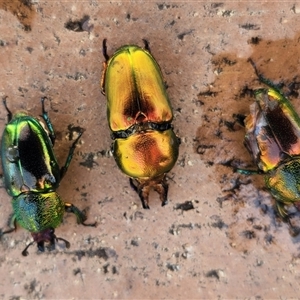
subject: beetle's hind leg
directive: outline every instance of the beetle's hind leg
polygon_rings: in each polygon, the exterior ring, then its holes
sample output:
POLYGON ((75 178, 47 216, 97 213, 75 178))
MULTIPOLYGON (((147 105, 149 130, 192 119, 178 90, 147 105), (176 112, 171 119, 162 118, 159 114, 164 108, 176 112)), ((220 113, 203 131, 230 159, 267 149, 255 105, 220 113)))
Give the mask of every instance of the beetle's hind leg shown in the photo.
POLYGON ((149 204, 148 206, 149 199, 149 195, 150 189, 149 185, 143 184, 135 180, 135 184, 134 181, 134 179, 130 178, 129 181, 131 186, 133 190, 137 192, 139 196, 142 203, 143 208, 146 209, 150 209, 149 204))

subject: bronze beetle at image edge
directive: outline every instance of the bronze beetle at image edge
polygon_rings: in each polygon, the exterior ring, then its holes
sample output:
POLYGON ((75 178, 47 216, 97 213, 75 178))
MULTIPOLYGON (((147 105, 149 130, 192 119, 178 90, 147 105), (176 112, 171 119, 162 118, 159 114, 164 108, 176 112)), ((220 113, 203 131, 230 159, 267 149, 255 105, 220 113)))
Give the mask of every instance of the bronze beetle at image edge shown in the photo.
POLYGON ((110 58, 107 53, 106 40, 103 40, 103 54, 105 58, 101 82, 102 93, 107 97, 107 115, 113 141, 112 149, 115 160, 121 171, 130 177, 130 184, 138 194, 145 209, 149 209, 149 192, 152 187, 159 195, 163 206, 167 203, 168 185, 166 181, 166 173, 170 171, 176 163, 178 156, 180 140, 175 134, 171 125, 173 114, 160 67, 150 52, 148 42, 144 39, 145 49, 132 45, 121 46, 110 58))
POLYGON ((248 175, 253 174, 264 174, 266 186, 276 201, 276 208, 281 218, 289 224, 293 235, 299 234, 299 229, 292 226, 286 206, 293 204, 299 211, 300 207, 300 119, 290 102, 279 88, 269 80, 259 74, 253 61, 249 60, 253 66, 260 81, 269 87, 256 90, 254 92, 256 100, 250 107, 250 113, 244 121, 246 131, 245 140, 245 144, 247 148, 252 155, 255 162, 259 169, 257 170, 247 170, 239 168, 237 170, 239 173, 248 175))
POLYGON ((70 248, 70 243, 64 239, 56 237, 53 230, 60 225, 65 211, 75 213, 78 223, 87 226, 95 226, 96 224, 85 224, 86 217, 85 214, 72 204, 62 201, 60 197, 56 192, 60 182, 66 173, 73 156, 74 151, 83 132, 82 130, 70 148, 69 153, 64 166, 60 169, 53 151, 55 139, 55 135, 52 124, 44 107, 44 100, 47 98, 41 98, 42 108, 42 117, 46 124, 49 132, 47 132, 44 125, 37 119, 24 112, 19 112, 13 116, 6 104, 6 98, 4 98, 3 103, 7 112, 8 118, 8 123, 5 127, 2 136, 1 157, 5 189, 12 198, 13 214, 10 221, 10 225, 11 229, 3 232, 1 230, 1 235, 12 232, 16 229, 16 223, 31 233, 34 240, 21 252, 24 256, 28 255, 27 248, 36 242, 39 250, 44 252, 44 242, 50 243, 50 250, 53 249, 57 240, 61 240, 65 242, 67 248, 70 248))

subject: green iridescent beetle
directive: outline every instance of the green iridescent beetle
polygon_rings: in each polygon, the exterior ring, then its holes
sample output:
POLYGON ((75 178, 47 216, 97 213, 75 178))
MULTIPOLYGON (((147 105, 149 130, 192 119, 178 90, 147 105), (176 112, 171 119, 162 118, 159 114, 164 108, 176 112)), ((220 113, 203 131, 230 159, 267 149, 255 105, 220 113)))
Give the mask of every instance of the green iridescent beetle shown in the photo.
POLYGON ((107 54, 106 40, 103 40, 103 54, 105 59, 101 82, 102 92, 107 97, 107 115, 114 142, 112 147, 115 160, 121 171, 130 177, 130 184, 139 195, 144 209, 148 209, 149 193, 151 186, 159 194, 163 206, 167 203, 168 186, 166 180, 166 173, 170 171, 177 161, 180 141, 174 132, 171 123, 173 118, 173 114, 163 78, 159 65, 151 54, 148 43, 144 39, 145 49, 132 45, 127 45, 119 48, 111 58, 107 54))
POLYGON ((49 134, 45 129, 44 125, 37 119, 24 113, 18 113, 13 116, 6 103, 6 98, 4 98, 3 103, 8 114, 8 123, 5 127, 2 137, 1 154, 4 182, 5 187, 8 193, 12 198, 13 214, 10 223, 12 229, 2 232, 1 235, 14 231, 16 227, 16 222, 31 233, 34 240, 21 252, 24 256, 28 255, 27 249, 31 245, 36 242, 40 251, 44 251, 44 243, 49 241, 51 248, 54 248, 55 240, 61 240, 65 242, 67 249, 70 246, 69 242, 61 238, 56 237, 53 230, 61 224, 65 210, 76 215, 78 223, 89 226, 93 226, 96 224, 85 224, 86 216, 78 208, 71 204, 62 201, 59 195, 55 192, 59 185, 60 181, 65 174, 69 166, 76 146, 83 132, 81 132, 70 148, 68 157, 64 166, 60 169, 53 151, 53 147, 55 139, 55 135, 52 124, 44 107, 44 102, 45 98, 41 98, 42 106, 42 116, 48 128, 49 134))
POLYGON ((285 96, 282 91, 271 82, 258 73, 255 64, 250 60, 260 81, 268 86, 269 88, 255 90, 256 102, 250 106, 250 114, 244 121, 246 129, 245 142, 246 147, 252 155, 259 170, 250 170, 238 169, 238 172, 245 174, 264 174, 266 186, 269 190, 276 201, 277 210, 282 219, 291 225, 286 207, 286 205, 294 204, 296 208, 300 209, 300 119, 290 102, 285 96))

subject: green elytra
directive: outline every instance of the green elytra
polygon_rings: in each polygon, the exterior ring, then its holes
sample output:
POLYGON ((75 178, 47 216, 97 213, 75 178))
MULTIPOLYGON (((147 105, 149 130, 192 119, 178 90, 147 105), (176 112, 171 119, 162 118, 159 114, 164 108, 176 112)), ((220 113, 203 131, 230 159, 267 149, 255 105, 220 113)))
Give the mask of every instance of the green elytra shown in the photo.
POLYGON ((53 147, 55 140, 55 135, 53 126, 45 109, 44 104, 45 97, 41 99, 42 107, 42 117, 47 126, 49 133, 47 133, 43 125, 35 118, 24 113, 18 113, 13 116, 6 103, 6 97, 3 102, 8 114, 8 123, 3 131, 1 151, 5 187, 8 193, 12 198, 13 215, 10 222, 12 229, 2 232, 2 234, 8 233, 14 231, 16 222, 25 229, 31 232, 34 242, 30 243, 21 254, 28 255, 27 248, 36 241, 38 245, 39 250, 44 251, 44 242, 50 242, 53 248, 56 240, 64 240, 68 248, 70 244, 62 238, 57 238, 54 233, 54 229, 60 225, 65 211, 71 212, 75 214, 77 218, 77 222, 84 225, 95 226, 95 224, 85 224, 86 216, 76 207, 69 203, 62 201, 56 191, 71 162, 75 148, 83 132, 81 132, 70 148, 69 153, 64 166, 60 169, 53 151, 53 147))

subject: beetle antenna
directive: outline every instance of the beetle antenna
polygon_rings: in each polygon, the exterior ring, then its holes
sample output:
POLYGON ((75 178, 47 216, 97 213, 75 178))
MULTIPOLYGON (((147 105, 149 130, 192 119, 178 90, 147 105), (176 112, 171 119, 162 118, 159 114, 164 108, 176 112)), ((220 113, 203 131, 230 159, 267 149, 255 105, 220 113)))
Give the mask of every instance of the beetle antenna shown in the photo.
POLYGON ((7 116, 8 122, 12 119, 12 113, 9 109, 7 105, 6 99, 8 98, 6 95, 4 98, 3 96, 2 102, 3 100, 3 104, 7 112, 7 116))
POLYGON ((107 53, 107 43, 106 45, 107 39, 103 39, 102 46, 102 52, 104 57, 106 61, 106 63, 109 59, 109 57, 107 53))
POLYGON ((149 51, 151 54, 151 52, 150 48, 149 43, 146 39, 142 39, 144 43, 144 46, 145 50, 149 51))

